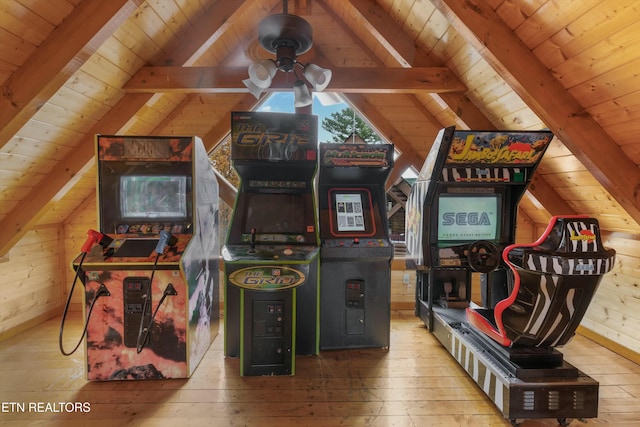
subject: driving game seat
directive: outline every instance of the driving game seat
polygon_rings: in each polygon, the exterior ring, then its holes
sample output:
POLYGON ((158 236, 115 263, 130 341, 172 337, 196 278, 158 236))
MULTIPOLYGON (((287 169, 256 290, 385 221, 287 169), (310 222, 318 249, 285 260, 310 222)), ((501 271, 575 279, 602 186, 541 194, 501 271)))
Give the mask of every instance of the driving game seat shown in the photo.
POLYGON ((494 309, 467 308, 467 317, 470 324, 505 347, 552 347, 565 345, 574 334, 586 311, 604 274, 612 270, 615 260, 615 250, 602 247, 597 219, 586 216, 554 216, 540 238, 532 244, 514 244, 506 247, 501 255, 508 268, 508 297, 498 302, 494 309))

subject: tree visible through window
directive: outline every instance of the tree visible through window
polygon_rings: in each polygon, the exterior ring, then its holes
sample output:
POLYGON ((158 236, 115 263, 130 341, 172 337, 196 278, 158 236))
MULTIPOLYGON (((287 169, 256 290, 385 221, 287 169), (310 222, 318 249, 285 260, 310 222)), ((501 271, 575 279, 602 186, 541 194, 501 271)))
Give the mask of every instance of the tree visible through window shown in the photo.
POLYGON ((330 116, 323 119, 321 125, 323 129, 331 134, 333 142, 341 143, 346 141, 352 135, 357 135, 365 142, 369 144, 379 144, 383 142, 378 134, 351 108, 345 108, 340 111, 332 113, 330 116))

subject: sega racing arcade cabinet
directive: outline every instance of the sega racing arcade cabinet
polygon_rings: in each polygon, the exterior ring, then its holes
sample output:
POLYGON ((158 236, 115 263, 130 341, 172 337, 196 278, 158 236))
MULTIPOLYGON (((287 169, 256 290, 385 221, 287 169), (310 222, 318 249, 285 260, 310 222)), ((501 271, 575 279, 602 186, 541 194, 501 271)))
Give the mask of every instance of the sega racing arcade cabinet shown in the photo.
MULTIPOLYGON (((87 380, 100 380, 187 378, 191 376, 218 332, 219 306, 218 184, 202 141, 196 137, 146 137, 97 135, 96 139, 98 218, 100 232, 90 231, 81 255, 73 261, 73 267, 84 286, 84 307, 86 323, 86 358, 87 380)), ((68 355, 63 348, 61 327, 61 351, 68 355)))
POLYGON ((614 251, 602 248, 596 219, 579 216, 553 217, 543 236, 530 245, 514 245, 518 204, 553 136, 549 131, 506 132, 457 131, 452 126, 440 132, 411 191, 407 204, 407 267, 417 269, 416 294, 416 314, 503 413, 515 425, 518 419, 555 418, 564 425, 567 418, 591 418, 597 416, 598 383, 563 360, 562 354, 554 348, 565 344, 573 335, 603 275, 613 267, 614 251), (480 273, 480 306, 472 302, 472 273, 480 273))
POLYGON ((390 335, 390 311, 391 265, 394 249, 390 240, 386 208, 385 184, 393 165, 394 146, 390 144, 347 144, 321 143, 320 148, 320 160, 318 189, 321 243, 320 256, 320 346, 322 350, 367 347, 389 347, 390 335))
POLYGON ((225 263, 225 355, 240 358, 240 372, 242 376, 261 375, 295 375, 295 354, 318 354, 318 259, 319 245, 313 181, 317 166, 317 116, 300 114, 241 112, 233 112, 232 117, 232 131, 231 154, 234 166, 241 178, 241 185, 237 196, 223 256, 225 263))

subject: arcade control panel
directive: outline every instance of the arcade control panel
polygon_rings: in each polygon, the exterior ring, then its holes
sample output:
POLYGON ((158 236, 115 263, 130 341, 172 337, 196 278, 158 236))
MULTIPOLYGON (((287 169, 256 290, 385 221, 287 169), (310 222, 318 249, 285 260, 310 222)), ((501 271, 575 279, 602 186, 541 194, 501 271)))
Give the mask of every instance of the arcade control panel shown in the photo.
POLYGON ((393 251, 392 245, 389 240, 378 238, 345 237, 336 239, 323 239, 321 251, 322 255, 325 259, 334 258, 351 258, 358 259, 374 257, 374 258, 390 256, 393 251))
MULTIPOLYGON (((109 236, 113 241, 99 253, 95 251, 88 253, 84 264, 132 262, 154 262, 157 253, 155 251, 160 239, 158 235, 128 235, 118 234, 109 236)), ((160 257, 159 262, 178 262, 181 256, 184 252, 192 236, 191 234, 186 234, 182 235, 171 235, 176 240, 170 243, 167 248, 160 257)))
POLYGON ((313 258, 319 249, 315 246, 281 245, 257 245, 253 248, 246 245, 228 245, 223 248, 223 258, 227 261, 265 260, 296 261, 307 261, 313 258))
POLYGON ((347 238, 341 239, 326 239, 323 243, 323 247, 364 247, 369 248, 388 247, 390 246, 390 242, 384 239, 378 238, 363 238, 355 237, 351 239, 347 238))

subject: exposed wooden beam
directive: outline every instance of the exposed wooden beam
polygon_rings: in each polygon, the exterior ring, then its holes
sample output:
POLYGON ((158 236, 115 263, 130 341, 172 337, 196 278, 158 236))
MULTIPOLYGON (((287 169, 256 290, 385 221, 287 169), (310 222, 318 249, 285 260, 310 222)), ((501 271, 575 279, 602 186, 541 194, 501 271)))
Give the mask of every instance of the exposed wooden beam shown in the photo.
POLYGON ((258 102, 252 95, 247 94, 239 99, 237 103, 232 106, 212 127, 203 138, 203 142, 207 151, 209 152, 217 147, 231 131, 231 111, 253 111, 257 106, 263 102, 264 98, 258 102))
POLYGON ((99 122, 93 128, 70 153, 58 162, 55 169, 44 178, 40 184, 23 197, 20 203, 6 215, 0 223, 0 227, 6 231, 0 235, 0 255, 3 255, 32 228, 45 213, 45 208, 48 202, 56 196, 60 190, 76 177, 83 169, 87 169, 89 162, 93 163, 94 151, 94 134, 99 133, 111 134, 117 132, 147 102, 150 96, 145 94, 132 94, 121 99, 107 115, 99 122))
MULTIPOLYGON (((232 111, 253 111, 262 101, 257 100, 251 95, 247 94, 240 99, 230 110, 226 112, 223 116, 210 130, 203 138, 203 142, 207 151, 210 152, 225 139, 231 130, 231 115, 232 111)), ((232 184, 216 171, 216 175, 218 179, 219 189, 219 197, 230 207, 234 206, 237 190, 232 184)))
MULTIPOLYGON (((413 41, 391 17, 378 5, 367 0, 349 0, 348 4, 352 7, 351 11, 374 37, 401 66, 413 66, 420 65, 429 67, 438 65, 429 56, 427 52, 414 45, 413 41)), ((495 129, 495 127, 487 117, 474 105, 464 93, 442 93, 430 93, 433 99, 444 108, 449 108, 459 117, 458 126, 462 125, 467 129, 495 129)), ((536 178, 537 185, 530 187, 528 191, 545 206, 547 210, 553 214, 568 214, 575 213, 574 209, 561 197, 557 193, 553 187, 546 182, 539 174, 536 178)))
MULTIPOLYGON (((412 145, 380 112, 377 108, 368 102, 365 94, 345 94, 345 98, 354 109, 370 123, 375 130, 386 137, 388 141, 393 142, 397 149, 407 156, 419 170, 425 159, 414 149, 412 145)), ((357 36, 353 31, 333 9, 326 0, 317 0, 313 3, 324 9, 358 45, 365 52, 377 63, 379 67, 383 66, 382 62, 357 36)), ((437 129, 441 126, 433 115, 428 112, 425 108, 421 108, 421 111, 424 115, 426 121, 433 124, 437 129)), ((316 48, 316 53, 321 61, 325 59, 320 50, 316 48)), ((411 97, 418 104, 414 94, 407 94, 403 96, 411 97)))
POLYGON ((416 166, 415 163, 416 159, 410 156, 405 153, 402 153, 395 159, 393 169, 386 182, 385 191, 387 191, 394 186, 397 181, 408 168, 412 166, 418 170, 420 166, 416 166))
POLYGON ((357 17, 358 25, 365 28, 384 48, 398 63, 402 67, 411 67, 416 65, 415 61, 419 54, 418 49, 414 41, 407 37, 403 29, 393 21, 389 15, 377 3, 367 0, 348 0, 346 7, 351 6, 350 12, 357 17))
POLYGON ((504 79, 511 87, 546 124, 549 128, 584 165, 636 222, 640 223, 640 170, 634 162, 630 160, 615 142, 530 50, 502 21, 495 11, 483 0, 430 0, 457 30, 504 79))
MULTIPOLYGON (((333 76, 326 91, 345 93, 404 93, 462 91, 467 88, 445 67, 416 68, 332 68, 333 76)), ((247 93, 249 89, 241 82, 248 77, 246 67, 143 67, 124 85, 123 90, 130 93, 233 93, 238 92, 247 93)), ((292 73, 277 72, 270 87, 265 92, 290 91, 296 78, 292 73)))
MULTIPOLYGON (((0 229, 5 230, 0 235, 0 257, 4 256, 9 250, 44 214, 44 210, 48 202, 61 191, 72 177, 84 168, 94 158, 94 135, 98 133, 105 134, 118 134, 143 106, 152 98, 153 94, 126 94, 99 122, 94 125, 67 156, 31 191, 0 221, 0 229)), ((159 64, 174 63, 190 63, 196 59, 197 52, 202 52, 201 47, 212 43, 212 39, 217 40, 219 32, 229 28, 229 18, 235 13, 254 1, 232 0, 224 0, 216 3, 195 21, 190 28, 185 28, 183 36, 178 38, 166 55, 157 59, 155 63, 159 64)))
POLYGON ((49 98, 62 87, 72 74, 76 72, 112 33, 118 27, 134 12, 142 0, 114 0, 110 1, 96 0, 83 0, 74 10, 12 75, 0 88, 0 149, 6 144, 28 121, 49 98))
MULTIPOLYGON (((349 0, 344 2, 344 7, 348 7, 351 15, 357 17, 357 21, 373 36, 395 62, 401 67, 437 67, 442 65, 433 60, 426 51, 416 45, 414 40, 406 34, 401 26, 393 20, 391 16, 379 5, 368 0, 349 0)), ((443 123, 442 126, 449 126, 455 124, 459 127, 467 126, 468 129, 490 129, 494 127, 489 119, 477 108, 465 94, 467 88, 460 92, 450 92, 430 93, 429 95, 436 103, 444 108, 448 108, 460 119, 455 123, 443 123)), ((320 0, 337 7, 337 0, 320 0)), ((430 4, 425 4, 425 7, 434 8, 430 4)), ((343 1, 339 3, 343 8, 343 1)))

